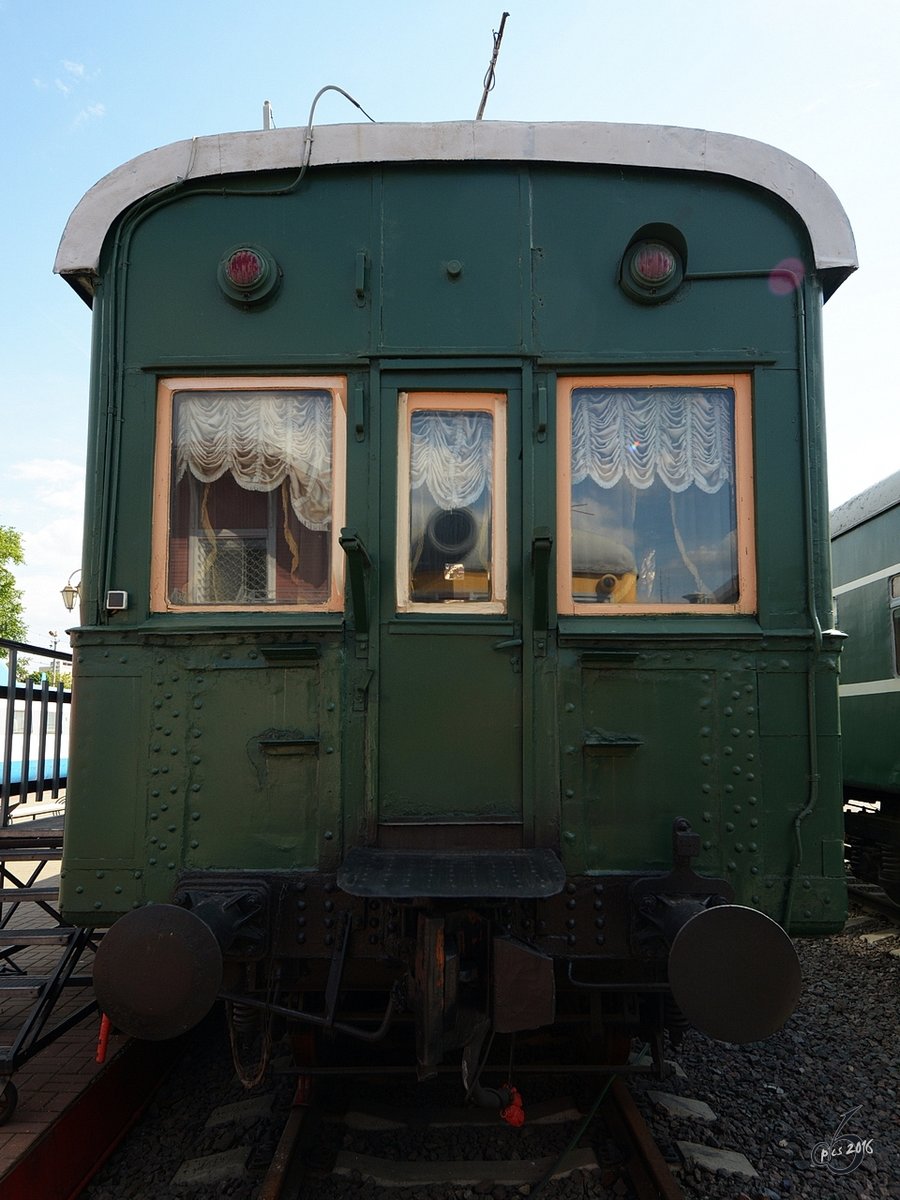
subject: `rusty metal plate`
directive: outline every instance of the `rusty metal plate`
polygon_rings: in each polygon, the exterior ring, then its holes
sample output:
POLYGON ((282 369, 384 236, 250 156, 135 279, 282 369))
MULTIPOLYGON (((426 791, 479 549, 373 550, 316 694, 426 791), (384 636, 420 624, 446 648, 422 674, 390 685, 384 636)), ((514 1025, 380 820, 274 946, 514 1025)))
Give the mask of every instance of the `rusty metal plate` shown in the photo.
POLYGON ((337 875, 338 886, 350 895, 389 898, 545 898, 559 893, 565 885, 565 874, 560 860, 548 849, 521 849, 498 852, 442 852, 424 853, 359 847, 349 851, 337 875))
POLYGON ((800 994, 801 974, 799 960, 789 937, 775 921, 757 910, 737 905, 722 905, 701 911, 684 924, 672 943, 668 966, 669 982, 675 1000, 687 1020, 696 1028, 717 1040, 742 1044, 764 1039, 779 1030, 793 1012, 800 994))
POLYGON ((553 958, 535 950, 529 945, 510 938, 494 937, 493 943, 492 980, 494 1029, 498 1034, 535 1029, 554 1023, 555 1018, 555 983, 553 958))

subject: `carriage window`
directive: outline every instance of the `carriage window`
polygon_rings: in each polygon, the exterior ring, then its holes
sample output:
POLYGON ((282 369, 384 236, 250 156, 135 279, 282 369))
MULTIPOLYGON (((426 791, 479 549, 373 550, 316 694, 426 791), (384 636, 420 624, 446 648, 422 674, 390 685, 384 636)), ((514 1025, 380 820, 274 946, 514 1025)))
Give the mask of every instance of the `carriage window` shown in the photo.
POLYGON ((398 515, 398 609, 405 610, 464 609, 470 612, 505 612, 505 396, 471 394, 401 394, 400 409, 398 515))
POLYGON ((343 479, 343 380, 302 380, 162 380, 158 412, 153 582, 153 609, 258 609, 272 606, 300 610, 331 610, 341 608, 339 569, 341 556, 335 554, 336 536, 342 521, 343 479))
POLYGON ((893 642, 894 674, 900 677, 900 574, 890 577, 890 600, 893 642))
POLYGON ((755 608, 749 380, 746 376, 561 380, 559 392, 559 612, 573 614, 660 611, 746 612, 755 608))

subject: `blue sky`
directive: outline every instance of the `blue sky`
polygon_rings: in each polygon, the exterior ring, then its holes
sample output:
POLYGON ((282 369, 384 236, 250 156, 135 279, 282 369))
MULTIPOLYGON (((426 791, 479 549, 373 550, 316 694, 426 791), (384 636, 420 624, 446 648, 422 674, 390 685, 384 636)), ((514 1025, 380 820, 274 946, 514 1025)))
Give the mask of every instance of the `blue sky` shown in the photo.
MULTIPOLYGON (((90 312, 51 268, 67 216, 87 189, 108 171, 142 152, 185 137, 261 127, 263 100, 270 99, 278 127, 304 125, 313 94, 326 82, 345 87, 379 121, 457 120, 475 117, 503 0, 409 0, 243 3, 227 0, 0 0, 0 41, 6 53, 0 91, 4 176, 0 204, 9 276, 0 296, 0 345, 7 384, 0 399, 0 439, 5 467, 0 519, 24 534, 27 565, 16 574, 24 593, 30 640, 48 646, 50 631, 67 625, 59 590, 79 564, 90 341, 90 312)), ((837 504, 899 468, 897 396, 884 353, 897 340, 896 286, 900 273, 896 210, 900 189, 898 49, 900 45, 900 6, 892 0, 781 0, 684 1, 505 0, 510 14, 485 119, 622 121, 699 127, 757 138, 804 160, 829 182, 845 206, 856 234, 861 268, 825 307, 827 412, 831 501, 837 504)), ((319 103, 317 123, 353 121, 357 111, 332 92, 319 103)))

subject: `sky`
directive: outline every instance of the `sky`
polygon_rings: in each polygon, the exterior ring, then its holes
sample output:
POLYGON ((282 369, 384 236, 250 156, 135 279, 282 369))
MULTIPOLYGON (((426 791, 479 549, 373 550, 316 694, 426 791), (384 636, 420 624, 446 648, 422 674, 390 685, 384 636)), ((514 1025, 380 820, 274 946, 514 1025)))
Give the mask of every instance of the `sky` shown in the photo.
MULTIPOLYGON (((140 153, 183 138, 262 127, 263 101, 270 100, 278 128, 305 125, 312 97, 326 83, 341 85, 378 121, 443 121, 475 118, 503 0, 329 0, 315 5, 303 0, 0 0, 0 37, 5 61, 0 86, 0 129, 5 167, 0 206, 10 278, 0 293, 0 351, 7 383, 0 396, 0 444, 4 466, 0 522, 22 532, 27 565, 16 569, 31 643, 65 648, 69 616, 59 591, 80 565, 90 349, 90 310, 51 269, 69 212, 96 180, 140 153)), ((861 266, 824 307, 825 377, 830 503, 835 506, 900 468, 896 385, 891 384, 884 349, 896 343, 900 252, 896 215, 900 183, 899 5, 889 0, 764 0, 629 0, 506 0, 508 18, 485 120, 587 120, 675 125, 737 134, 770 143, 807 163, 832 186, 850 216, 861 266)), ((355 121, 358 112, 333 91, 318 103, 316 124, 355 121)))

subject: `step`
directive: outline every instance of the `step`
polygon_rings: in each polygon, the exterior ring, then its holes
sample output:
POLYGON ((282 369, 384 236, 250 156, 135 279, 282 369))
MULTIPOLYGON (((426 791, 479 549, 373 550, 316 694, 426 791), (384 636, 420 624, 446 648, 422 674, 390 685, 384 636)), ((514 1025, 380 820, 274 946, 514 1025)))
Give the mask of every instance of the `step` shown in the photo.
POLYGON ((59 898, 59 890, 58 886, 8 887, 0 888, 0 902, 56 902, 59 898))
MULTIPOLYGON (((7 993, 25 993, 38 994, 43 987, 49 982, 50 976, 38 976, 7 974, 0 974, 0 994, 7 993)), ((91 975, 74 975, 65 981, 64 987, 91 987, 93 982, 91 975)))
POLYGON ((26 849, 32 847, 52 847, 61 849, 63 845, 63 834, 61 830, 56 830, 43 828, 35 822, 28 825, 7 827, 0 829, 0 858, 4 857, 8 851, 20 848, 26 849))
POLYGON ((18 946, 66 944, 70 938, 76 931, 75 927, 62 924, 57 926, 38 929, 30 929, 6 928, 0 932, 0 957, 5 949, 12 946, 18 946))
POLYGON ((12 862, 17 861, 60 861, 62 857, 62 845, 52 846, 45 843, 24 847, 10 848, 6 846, 0 845, 0 861, 12 862))

